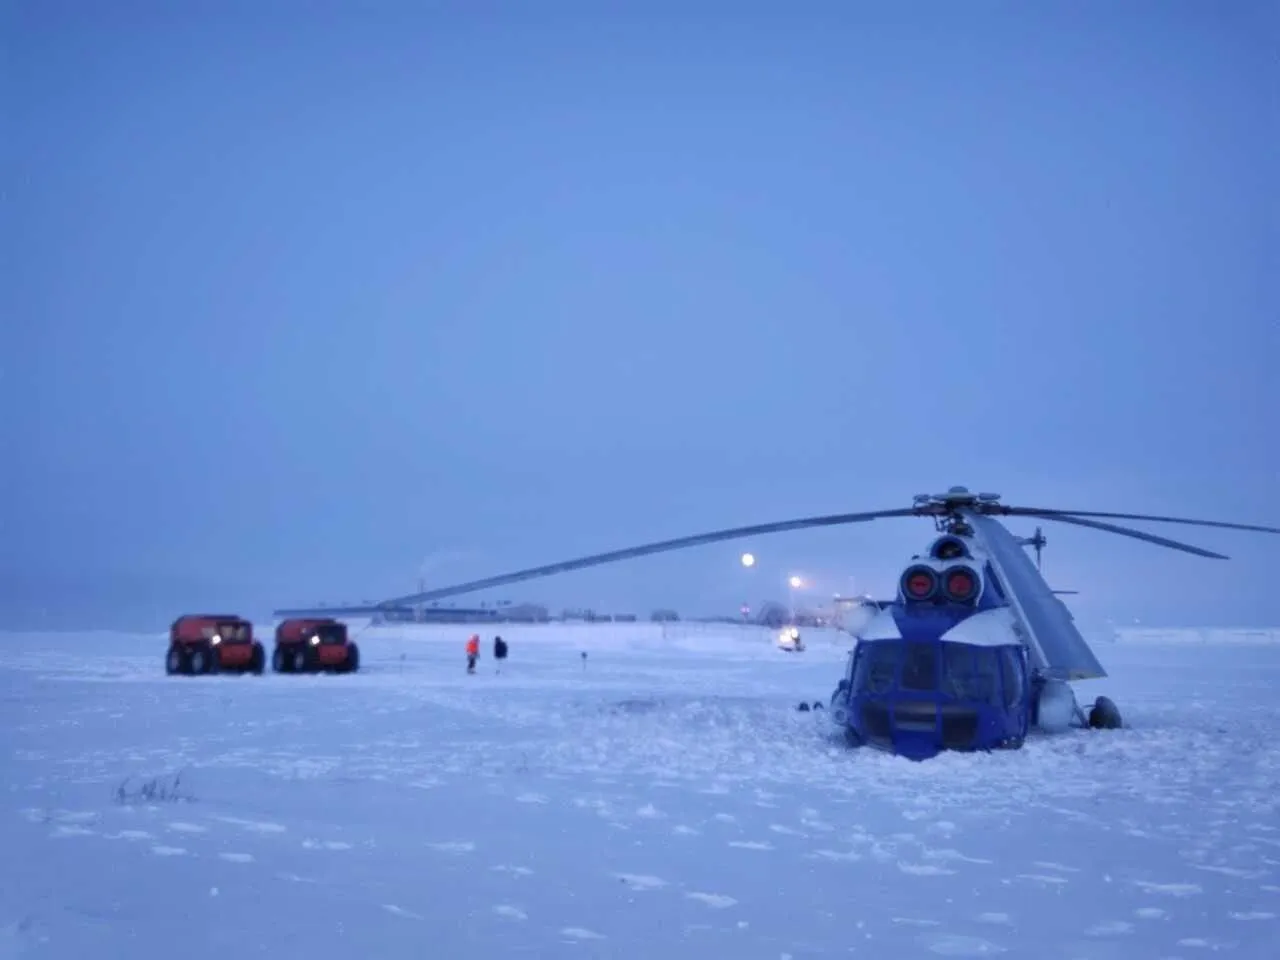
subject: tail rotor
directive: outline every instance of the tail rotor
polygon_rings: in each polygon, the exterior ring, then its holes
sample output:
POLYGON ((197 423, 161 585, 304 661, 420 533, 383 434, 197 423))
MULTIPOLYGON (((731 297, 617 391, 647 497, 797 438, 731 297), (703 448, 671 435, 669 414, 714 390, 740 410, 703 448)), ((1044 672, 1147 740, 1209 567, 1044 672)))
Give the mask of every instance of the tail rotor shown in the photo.
POLYGON ((1036 526, 1034 536, 1027 538, 1019 538, 1020 545, 1034 547, 1037 571, 1042 573, 1042 553, 1043 549, 1047 544, 1047 539, 1044 535, 1041 527, 1036 526))

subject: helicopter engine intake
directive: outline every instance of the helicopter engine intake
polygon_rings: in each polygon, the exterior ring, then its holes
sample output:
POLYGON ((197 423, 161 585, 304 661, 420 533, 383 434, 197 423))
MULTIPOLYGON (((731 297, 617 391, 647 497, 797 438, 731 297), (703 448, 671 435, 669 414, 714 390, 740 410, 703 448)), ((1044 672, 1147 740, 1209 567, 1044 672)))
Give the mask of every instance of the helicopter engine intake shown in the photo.
POLYGON ((932 559, 945 561, 963 558, 972 560, 972 553, 968 545, 963 538, 951 535, 946 535, 936 539, 929 549, 929 555, 932 559))
POLYGON ((977 570, 966 564, 956 564, 943 570, 941 579, 943 592, 947 599, 955 603, 968 604, 975 602, 982 590, 982 580, 977 570))
POLYGON ((915 564, 908 567, 901 576, 900 585, 904 598, 912 602, 927 602, 933 600, 940 590, 940 580, 937 571, 931 566, 924 564, 915 564))
POLYGON ((902 599, 909 604, 928 604, 949 603, 971 606, 977 603, 983 592, 985 585, 984 577, 975 564, 936 562, 915 562, 904 570, 900 578, 900 588, 902 599))

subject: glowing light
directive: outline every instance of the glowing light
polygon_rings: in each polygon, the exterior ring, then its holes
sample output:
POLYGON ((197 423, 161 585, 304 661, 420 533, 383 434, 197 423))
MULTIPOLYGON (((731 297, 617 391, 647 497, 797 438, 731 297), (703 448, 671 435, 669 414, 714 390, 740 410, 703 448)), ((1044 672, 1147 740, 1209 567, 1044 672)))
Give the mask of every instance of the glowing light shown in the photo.
POLYGON ((752 567, 755 563, 755 559, 756 559, 752 553, 747 552, 742 554, 741 559, 741 563, 743 567, 752 567))
POLYGON ((790 587, 794 589, 800 589, 804 584, 803 580, 800 576, 794 575, 790 577, 789 582, 790 587))

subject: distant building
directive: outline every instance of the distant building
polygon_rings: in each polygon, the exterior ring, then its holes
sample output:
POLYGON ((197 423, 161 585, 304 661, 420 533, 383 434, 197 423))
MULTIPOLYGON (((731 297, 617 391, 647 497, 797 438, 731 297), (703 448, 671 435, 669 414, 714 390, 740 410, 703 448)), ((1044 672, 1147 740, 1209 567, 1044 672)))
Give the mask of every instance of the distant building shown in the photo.
POLYGON ((539 604, 526 603, 522 604, 510 604, 500 607, 499 616, 501 620, 509 622, 532 623, 545 623, 550 621, 551 617, 548 608, 539 604))
POLYGON ((389 608, 378 615, 377 620, 386 623, 460 623, 494 621, 498 619, 497 611, 489 609, 430 606, 419 606, 410 608, 389 608))

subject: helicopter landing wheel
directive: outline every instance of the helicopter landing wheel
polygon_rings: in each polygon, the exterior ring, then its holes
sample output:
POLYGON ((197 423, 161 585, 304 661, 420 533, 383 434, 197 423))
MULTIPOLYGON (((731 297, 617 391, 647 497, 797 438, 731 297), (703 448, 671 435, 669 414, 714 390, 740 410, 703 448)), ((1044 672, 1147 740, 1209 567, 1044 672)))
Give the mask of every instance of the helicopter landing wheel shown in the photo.
POLYGON ((1120 729, 1123 725, 1120 711, 1116 705, 1109 697, 1099 696, 1090 710, 1088 716, 1089 727, 1093 729, 1120 729))

